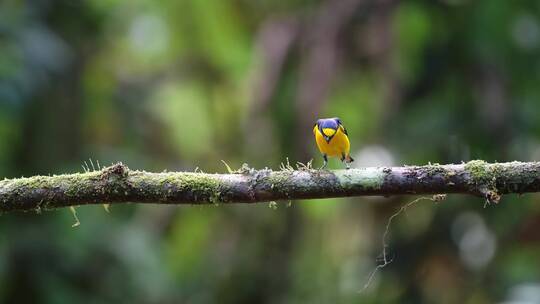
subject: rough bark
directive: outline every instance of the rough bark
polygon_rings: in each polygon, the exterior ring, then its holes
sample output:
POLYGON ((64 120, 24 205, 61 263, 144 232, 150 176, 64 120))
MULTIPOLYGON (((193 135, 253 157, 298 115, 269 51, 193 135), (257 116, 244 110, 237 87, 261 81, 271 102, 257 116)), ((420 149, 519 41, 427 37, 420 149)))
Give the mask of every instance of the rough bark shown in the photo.
POLYGON ((0 181, 0 211, 52 209, 62 207, 89 204, 119 203, 196 204, 253 203, 269 201, 375 195, 386 196, 408 194, 427 194, 460 193, 481 196, 491 202, 498 202, 501 194, 535 192, 540 191, 540 162, 487 163, 483 161, 472 161, 462 164, 393 167, 376 167, 334 171, 303 168, 297 170, 287 169, 279 171, 250 169, 246 166, 236 172, 228 174, 215 174, 184 172, 173 172, 153 173, 131 170, 121 163, 97 171, 53 176, 36 176, 27 178, 7 179, 0 181))

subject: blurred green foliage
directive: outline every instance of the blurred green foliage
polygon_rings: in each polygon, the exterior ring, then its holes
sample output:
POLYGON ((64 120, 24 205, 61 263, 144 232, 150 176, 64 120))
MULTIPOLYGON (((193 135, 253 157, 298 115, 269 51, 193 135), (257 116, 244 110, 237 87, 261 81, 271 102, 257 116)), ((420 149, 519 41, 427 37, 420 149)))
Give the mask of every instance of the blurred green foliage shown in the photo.
MULTIPOLYGON (((472 1, 468 0, 406 1, 266 1, 45 0, 33 1, 4 0, 0 2, 0 178, 79 171, 88 158, 106 165, 121 160, 133 169, 224 172, 223 159, 235 169, 243 164, 278 169, 281 162, 322 164, 311 135, 312 124, 317 118, 340 116, 349 130, 356 166, 368 166, 459 162, 479 158, 488 161, 534 160, 540 158, 540 7, 537 1, 472 1)), ((80 228, 71 228, 73 219, 68 209, 40 214, 4 214, 0 223, 0 302, 11 303, 315 303, 449 303, 540 302, 539 240, 540 212, 537 195, 504 197, 500 205, 483 207, 482 200, 453 194, 442 203, 421 202, 396 219, 391 228, 388 251, 392 264, 377 273, 368 289, 360 292, 381 257, 382 237, 388 218, 411 198, 358 198, 305 201, 279 202, 276 210, 265 205, 171 207, 146 205, 113 205, 110 215, 99 206, 79 207, 80 228)), ((331 161, 331 168, 340 168, 338 161, 331 161)))

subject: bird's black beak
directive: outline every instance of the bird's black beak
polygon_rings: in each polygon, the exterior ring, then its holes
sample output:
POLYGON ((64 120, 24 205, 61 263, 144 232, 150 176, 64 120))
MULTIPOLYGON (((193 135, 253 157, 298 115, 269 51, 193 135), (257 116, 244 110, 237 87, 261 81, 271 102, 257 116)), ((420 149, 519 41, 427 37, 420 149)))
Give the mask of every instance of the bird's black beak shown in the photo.
POLYGON ((323 136, 326 142, 329 143, 329 142, 331 138, 328 136, 325 135, 323 136))

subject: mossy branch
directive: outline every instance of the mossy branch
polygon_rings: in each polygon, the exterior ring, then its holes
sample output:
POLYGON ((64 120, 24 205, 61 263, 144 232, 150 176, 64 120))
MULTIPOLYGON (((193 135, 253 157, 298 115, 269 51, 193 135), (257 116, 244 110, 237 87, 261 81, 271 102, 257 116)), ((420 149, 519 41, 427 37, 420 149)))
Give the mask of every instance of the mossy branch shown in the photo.
POLYGON ((376 167, 333 171, 304 168, 297 170, 287 169, 279 171, 251 169, 245 166, 238 171, 227 174, 215 174, 184 172, 174 172, 154 173, 130 170, 127 166, 119 163, 98 171, 52 176, 36 176, 27 178, 7 179, 0 181, 0 211, 53 209, 61 207, 90 204, 127 203, 187 204, 252 203, 269 201, 375 195, 385 196, 407 194, 463 193, 481 196, 490 202, 498 202, 501 194, 535 192, 540 191, 540 162, 487 163, 483 161, 472 161, 462 164, 393 167, 376 167))

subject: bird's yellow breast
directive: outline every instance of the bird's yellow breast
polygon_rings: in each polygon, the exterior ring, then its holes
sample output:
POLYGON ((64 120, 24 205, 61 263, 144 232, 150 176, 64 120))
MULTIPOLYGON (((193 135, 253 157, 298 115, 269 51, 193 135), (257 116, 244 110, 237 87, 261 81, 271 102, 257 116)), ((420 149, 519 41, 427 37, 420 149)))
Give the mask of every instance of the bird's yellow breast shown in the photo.
POLYGON ((327 156, 334 157, 334 156, 341 157, 344 153, 344 155, 348 155, 350 151, 350 143, 347 135, 345 134, 342 126, 340 126, 334 135, 328 143, 326 141, 321 133, 316 126, 313 131, 314 132, 317 145, 321 153, 326 154, 327 156))

